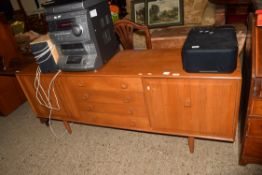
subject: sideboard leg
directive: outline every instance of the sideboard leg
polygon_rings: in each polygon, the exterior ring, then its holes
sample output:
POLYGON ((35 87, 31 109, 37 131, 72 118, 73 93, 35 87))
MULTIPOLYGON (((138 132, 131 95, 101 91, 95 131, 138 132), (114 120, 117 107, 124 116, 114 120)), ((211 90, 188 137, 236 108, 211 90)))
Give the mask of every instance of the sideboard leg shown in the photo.
POLYGON ((47 125, 45 126, 49 126, 49 120, 46 118, 39 118, 39 119, 41 123, 47 125))
POLYGON ((247 162, 242 158, 240 158, 239 163, 239 165, 244 166, 248 165, 247 164, 247 162))
POLYGON ((69 134, 73 133, 72 132, 72 130, 68 122, 64 120, 63 121, 64 125, 69 134))
POLYGON ((195 152, 194 151, 194 137, 188 137, 188 144, 190 152, 191 153, 195 152))

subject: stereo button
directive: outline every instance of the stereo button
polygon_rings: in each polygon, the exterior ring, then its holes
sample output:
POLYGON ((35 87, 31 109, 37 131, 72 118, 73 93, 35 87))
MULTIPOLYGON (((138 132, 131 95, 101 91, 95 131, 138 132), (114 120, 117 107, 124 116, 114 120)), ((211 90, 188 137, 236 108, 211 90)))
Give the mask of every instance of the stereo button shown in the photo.
POLYGON ((75 36, 80 36, 81 35, 83 31, 81 26, 77 25, 76 25, 72 27, 72 31, 75 36))

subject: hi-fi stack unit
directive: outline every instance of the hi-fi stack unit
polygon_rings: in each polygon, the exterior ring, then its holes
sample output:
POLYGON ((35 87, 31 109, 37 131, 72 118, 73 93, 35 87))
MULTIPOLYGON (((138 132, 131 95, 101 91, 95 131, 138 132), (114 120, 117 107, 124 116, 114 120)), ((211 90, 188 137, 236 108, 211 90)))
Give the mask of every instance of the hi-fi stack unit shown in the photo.
POLYGON ((76 0, 72 1, 66 0, 58 0, 54 1, 48 1, 48 4, 44 5, 45 9, 46 17, 48 24, 50 38, 53 40, 59 53, 59 59, 58 64, 60 69, 66 71, 77 71, 94 70, 99 68, 104 64, 119 50, 118 43, 116 38, 109 8, 106 0, 76 0))

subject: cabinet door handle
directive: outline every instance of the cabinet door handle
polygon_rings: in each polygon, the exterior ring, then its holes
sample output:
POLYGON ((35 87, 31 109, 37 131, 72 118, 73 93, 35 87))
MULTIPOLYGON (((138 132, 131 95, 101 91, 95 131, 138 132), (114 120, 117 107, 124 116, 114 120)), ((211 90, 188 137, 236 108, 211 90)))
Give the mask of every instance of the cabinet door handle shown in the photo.
POLYGON ((89 97, 89 95, 88 94, 84 94, 82 97, 83 100, 87 100, 89 97))
POLYGON ((151 89, 152 88, 148 85, 147 84, 146 88, 149 92, 151 89))
POLYGON ((184 103, 184 107, 191 107, 192 103, 191 105, 191 100, 192 99, 188 98, 186 99, 185 99, 184 103))

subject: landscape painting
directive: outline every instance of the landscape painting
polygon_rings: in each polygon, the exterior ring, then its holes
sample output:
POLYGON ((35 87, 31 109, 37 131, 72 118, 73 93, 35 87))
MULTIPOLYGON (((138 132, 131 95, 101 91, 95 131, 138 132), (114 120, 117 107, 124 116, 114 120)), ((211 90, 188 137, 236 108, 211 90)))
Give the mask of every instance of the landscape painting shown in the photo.
POLYGON ((154 0, 156 1, 149 0, 147 6, 147 23, 149 27, 169 26, 172 25, 182 25, 183 23, 183 4, 182 0, 154 0))

